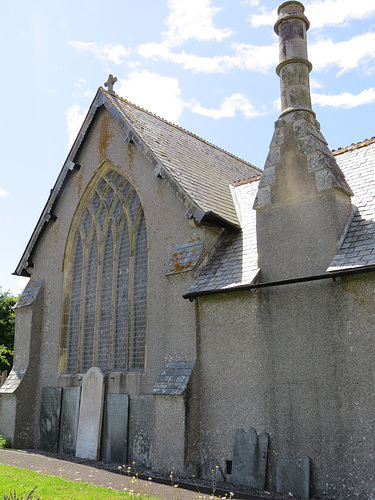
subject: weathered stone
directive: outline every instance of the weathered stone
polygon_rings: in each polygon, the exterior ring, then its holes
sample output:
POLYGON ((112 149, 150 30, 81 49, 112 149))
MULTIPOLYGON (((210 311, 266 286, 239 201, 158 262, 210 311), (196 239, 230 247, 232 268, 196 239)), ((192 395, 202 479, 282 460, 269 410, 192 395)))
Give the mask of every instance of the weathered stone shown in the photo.
POLYGON ((81 391, 81 387, 63 387, 60 431, 60 449, 63 453, 73 455, 75 454, 76 446, 79 414, 81 391))
POLYGON ((234 484, 246 485, 254 488, 261 489, 265 489, 265 479, 268 448, 268 434, 264 433, 258 434, 253 428, 246 432, 242 429, 237 429, 234 447, 232 471, 232 480, 234 484))
POLYGON ((138 465, 142 465, 146 467, 151 467, 152 446, 153 438, 154 412, 154 396, 147 396, 131 395, 130 400, 129 425, 129 434, 128 457, 129 462, 134 462, 138 465))
POLYGON ((128 421, 129 397, 127 394, 108 394, 106 400, 103 423, 102 450, 102 457, 105 461, 119 463, 123 464, 127 463, 127 444, 128 421))
POLYGON ((91 367, 83 378, 81 403, 80 407, 76 449, 76 456, 81 458, 98 459, 99 453, 103 408, 104 384, 102 371, 97 367, 91 367))
POLYGON ((262 188, 259 188, 256 197, 254 204, 254 208, 261 208, 271 204, 271 188, 270 186, 266 186, 262 188))
POLYGON ((310 458, 307 456, 300 459, 281 459, 277 460, 276 469, 276 480, 277 492, 287 494, 292 493, 293 495, 305 498, 309 498, 310 482, 310 458))
POLYGON ((46 387, 42 389, 40 416, 39 424, 40 426, 40 431, 39 446, 41 450, 56 453, 58 450, 59 428, 61 403, 61 397, 62 389, 54 387, 46 387))

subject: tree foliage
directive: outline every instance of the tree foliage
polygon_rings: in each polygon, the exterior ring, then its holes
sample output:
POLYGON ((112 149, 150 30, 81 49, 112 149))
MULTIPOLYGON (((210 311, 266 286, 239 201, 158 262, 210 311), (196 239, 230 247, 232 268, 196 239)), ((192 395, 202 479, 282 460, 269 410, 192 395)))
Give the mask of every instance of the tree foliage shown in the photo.
POLYGON ((15 322, 15 314, 13 308, 17 301, 19 296, 14 296, 9 292, 2 292, 0 289, 0 372, 4 370, 8 370, 12 367, 14 338, 15 322))

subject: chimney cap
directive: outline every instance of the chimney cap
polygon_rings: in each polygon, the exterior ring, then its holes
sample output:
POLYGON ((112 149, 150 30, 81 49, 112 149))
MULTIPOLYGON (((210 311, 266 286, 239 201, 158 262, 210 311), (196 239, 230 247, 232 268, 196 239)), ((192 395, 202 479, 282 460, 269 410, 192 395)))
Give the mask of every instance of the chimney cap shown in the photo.
POLYGON ((306 30, 308 30, 310 26, 310 22, 304 14, 305 7, 302 3, 297 1, 291 0, 292 1, 287 1, 281 4, 278 9, 278 19, 275 24, 274 30, 278 36, 279 34, 279 27, 282 22, 288 19, 292 19, 294 18, 303 20, 306 24, 306 30))

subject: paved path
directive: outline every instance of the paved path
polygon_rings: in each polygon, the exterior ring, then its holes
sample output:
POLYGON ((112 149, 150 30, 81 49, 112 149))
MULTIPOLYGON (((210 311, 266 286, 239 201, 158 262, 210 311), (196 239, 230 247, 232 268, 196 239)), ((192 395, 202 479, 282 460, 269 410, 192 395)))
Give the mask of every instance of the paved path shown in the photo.
MULTIPOLYGON (((28 451, 18 450, 0 449, 0 463, 15 466, 24 469, 33 470, 42 473, 56 475, 67 479, 111 488, 122 491, 126 488, 132 490, 138 493, 139 488, 131 483, 130 479, 125 475, 95 467, 91 465, 85 465, 70 461, 63 460, 40 454, 28 451)), ((192 491, 182 488, 174 488, 170 485, 160 484, 154 481, 140 480, 140 484, 147 486, 141 490, 148 496, 151 496, 166 500, 198 500, 200 496, 196 489, 192 491)), ((236 492, 234 500, 246 499, 253 500, 263 500, 266 498, 271 499, 270 495, 266 497, 257 497, 239 494, 236 492)), ((205 492, 205 498, 209 500, 210 492, 205 492)))

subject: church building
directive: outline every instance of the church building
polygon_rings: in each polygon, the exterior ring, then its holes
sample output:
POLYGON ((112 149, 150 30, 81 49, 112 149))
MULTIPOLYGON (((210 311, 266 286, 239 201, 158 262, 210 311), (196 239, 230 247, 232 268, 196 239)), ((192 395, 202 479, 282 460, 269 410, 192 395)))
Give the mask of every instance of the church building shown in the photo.
POLYGON ((139 471, 164 476, 210 478, 212 468, 219 482, 310 498, 373 499, 375 495, 375 299, 375 138, 331 152, 311 106, 306 33, 310 25, 301 2, 289 1, 280 5, 275 29, 280 41, 280 61, 277 67, 281 88, 281 113, 277 121, 263 171, 187 131, 117 96, 111 79, 98 90, 14 274, 31 277, 16 306, 15 352, 13 369, 0 391, 0 434, 10 440, 15 448, 36 449, 122 464, 135 462, 139 471))

